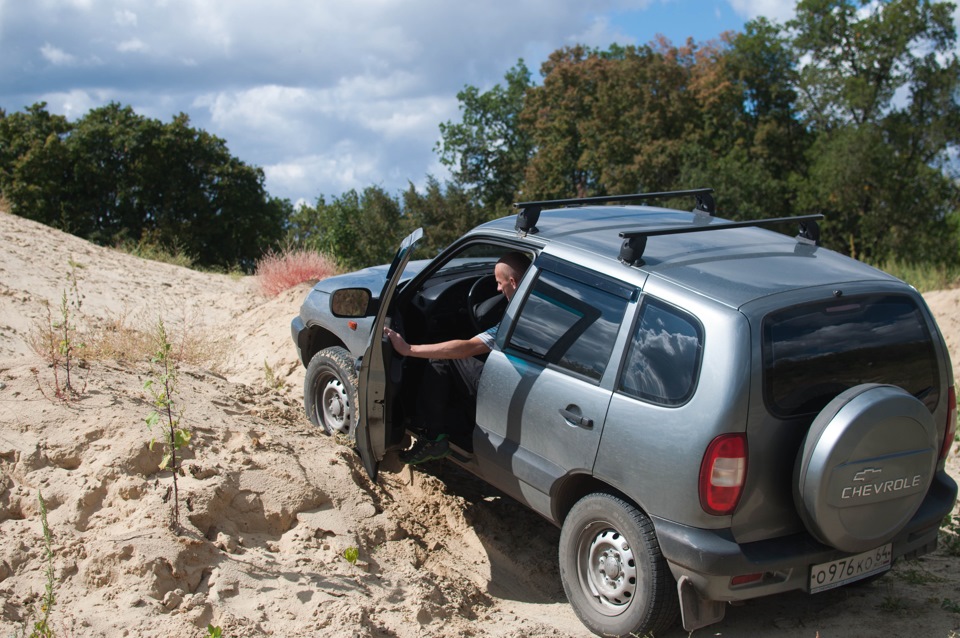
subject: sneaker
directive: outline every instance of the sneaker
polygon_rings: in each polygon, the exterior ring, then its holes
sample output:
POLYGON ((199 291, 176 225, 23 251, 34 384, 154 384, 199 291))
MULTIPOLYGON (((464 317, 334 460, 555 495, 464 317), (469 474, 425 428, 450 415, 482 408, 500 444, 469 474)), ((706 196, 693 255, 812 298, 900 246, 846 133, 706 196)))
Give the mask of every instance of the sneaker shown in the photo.
POLYGON ((450 449, 446 434, 441 434, 435 441, 425 437, 418 438, 417 442, 408 450, 400 454, 400 460, 409 465, 415 465, 423 463, 430 460, 434 460, 444 458, 450 454, 450 449))

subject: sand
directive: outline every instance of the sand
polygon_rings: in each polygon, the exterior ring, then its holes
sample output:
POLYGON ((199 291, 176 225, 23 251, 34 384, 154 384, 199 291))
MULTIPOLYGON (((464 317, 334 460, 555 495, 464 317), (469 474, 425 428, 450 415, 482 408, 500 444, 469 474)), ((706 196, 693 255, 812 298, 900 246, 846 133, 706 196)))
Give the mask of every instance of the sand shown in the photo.
MULTIPOLYGON (((297 362, 288 327, 309 287, 302 285, 270 300, 260 294, 253 279, 200 273, 127 255, 5 213, 0 213, 0 636, 17 635, 36 614, 45 591, 48 563, 37 493, 45 498, 51 535, 55 603, 49 621, 57 636, 206 636, 208 624, 220 627, 224 636, 492 637, 521 636, 589 636, 568 605, 559 580, 556 552, 559 530, 449 463, 435 463, 417 471, 383 475, 374 485, 346 440, 324 437, 302 414, 303 369, 297 362), (174 396, 183 423, 193 434, 178 483, 182 530, 171 532, 172 477, 157 469, 162 455, 144 421, 154 408, 144 382, 158 375, 146 359, 110 359, 72 368, 71 382, 81 393, 65 403, 53 395, 64 381, 29 345, 57 317, 66 292, 77 339, 122 327, 152 326, 160 316, 174 335, 190 334, 214 349, 215 358, 181 366, 174 396)), ((943 548, 915 563, 902 562, 877 582, 813 595, 791 593, 729 607, 725 621, 696 632, 696 636, 955 636, 960 624, 960 561, 943 548)), ((956 361, 960 361, 960 290, 926 294, 956 361)), ((949 469, 957 477, 958 458, 950 456, 949 469)), ((686 636, 678 623, 667 636, 686 636)))

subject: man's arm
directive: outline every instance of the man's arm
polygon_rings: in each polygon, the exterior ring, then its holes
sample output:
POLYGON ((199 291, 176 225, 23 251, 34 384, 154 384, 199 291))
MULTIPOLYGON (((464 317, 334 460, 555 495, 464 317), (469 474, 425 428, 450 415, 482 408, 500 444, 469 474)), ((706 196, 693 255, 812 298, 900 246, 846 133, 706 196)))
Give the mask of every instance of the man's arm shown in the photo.
POLYGON ((402 336, 394 330, 385 327, 384 332, 390 340, 395 351, 400 355, 431 359, 461 359, 488 353, 490 349, 479 336, 466 340, 453 340, 432 344, 420 344, 414 345, 408 344, 402 336))

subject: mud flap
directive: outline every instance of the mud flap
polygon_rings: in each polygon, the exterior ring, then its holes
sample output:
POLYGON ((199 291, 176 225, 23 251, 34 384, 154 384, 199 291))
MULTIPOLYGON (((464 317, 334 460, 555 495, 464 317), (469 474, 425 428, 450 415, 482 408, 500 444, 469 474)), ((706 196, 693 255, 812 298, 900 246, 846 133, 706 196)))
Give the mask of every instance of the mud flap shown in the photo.
POLYGON ((685 574, 679 580, 677 586, 681 612, 682 623, 684 630, 691 632, 695 630, 721 621, 725 617, 726 604, 721 601, 704 600, 697 592, 693 583, 685 574))

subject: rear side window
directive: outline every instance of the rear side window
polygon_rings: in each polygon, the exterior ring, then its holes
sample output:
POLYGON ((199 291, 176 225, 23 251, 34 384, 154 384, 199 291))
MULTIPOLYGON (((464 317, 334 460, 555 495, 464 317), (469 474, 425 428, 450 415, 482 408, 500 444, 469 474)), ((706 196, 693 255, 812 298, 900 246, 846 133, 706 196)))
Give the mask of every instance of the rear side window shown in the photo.
POLYGON ((839 299, 787 309, 768 315, 763 322, 764 394, 768 409, 779 417, 793 417, 818 412, 840 392, 862 383, 881 383, 899 386, 919 398, 933 411, 938 402, 940 387, 936 352, 923 315, 911 298, 898 295, 877 295, 839 299))
POLYGON ((648 297, 644 302, 630 344, 619 387, 619 391, 636 398, 663 405, 674 406, 685 403, 693 393, 697 381, 702 349, 702 332, 699 322, 684 312, 648 297))
POLYGON ((568 266, 563 273, 542 270, 522 308, 514 328, 506 344, 506 349, 514 351, 534 360, 559 367, 598 383, 606 368, 629 298, 630 290, 568 266))

